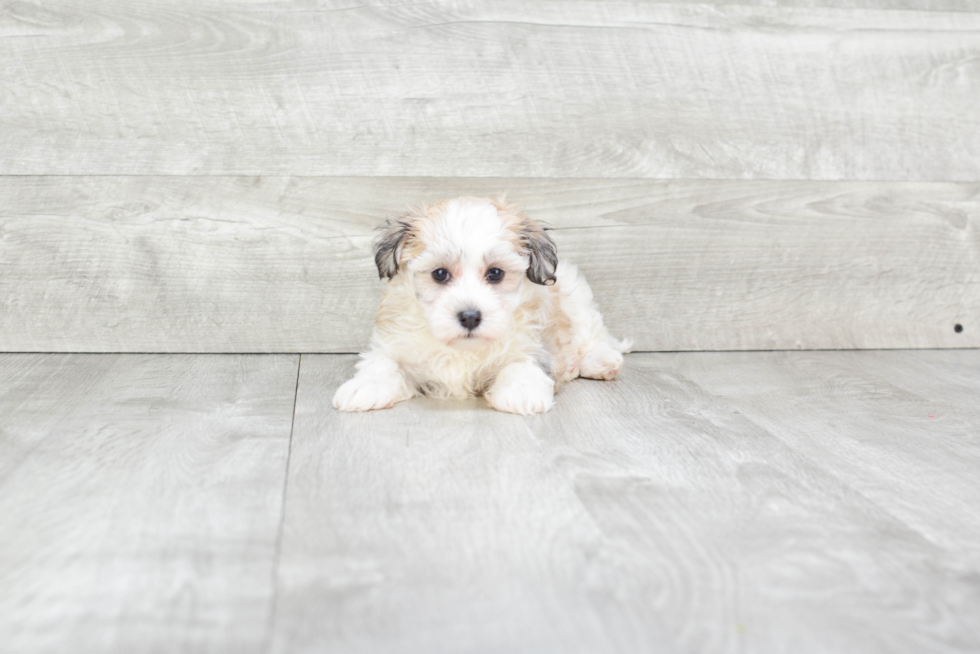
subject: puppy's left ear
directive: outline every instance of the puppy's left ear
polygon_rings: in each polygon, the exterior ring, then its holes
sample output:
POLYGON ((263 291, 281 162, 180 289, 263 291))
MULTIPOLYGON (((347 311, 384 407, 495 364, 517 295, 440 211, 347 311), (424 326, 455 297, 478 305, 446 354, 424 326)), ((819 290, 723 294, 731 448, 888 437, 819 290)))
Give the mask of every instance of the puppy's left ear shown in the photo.
POLYGON ((528 219, 523 223, 521 231, 521 240, 530 260, 527 272, 527 278, 534 283, 549 286, 554 284, 556 280, 555 274, 558 261, 556 245, 547 233, 544 227, 535 221, 528 219))

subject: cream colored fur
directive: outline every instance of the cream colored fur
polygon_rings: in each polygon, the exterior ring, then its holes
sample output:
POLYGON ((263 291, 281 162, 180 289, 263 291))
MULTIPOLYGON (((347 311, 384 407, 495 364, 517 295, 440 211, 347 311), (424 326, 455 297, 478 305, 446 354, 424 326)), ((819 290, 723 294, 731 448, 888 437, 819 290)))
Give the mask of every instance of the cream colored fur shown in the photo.
POLYGON ((502 411, 523 414, 545 412, 553 406, 553 396, 560 385, 579 376, 608 380, 617 376, 630 343, 614 339, 606 330, 587 283, 572 264, 562 261, 554 265, 554 245, 538 224, 503 202, 478 198, 459 198, 419 209, 389 225, 378 245, 378 265, 382 275, 395 270, 385 287, 369 351, 362 353, 356 376, 337 389, 333 406, 346 412, 379 409, 420 394, 443 398, 463 398, 484 395, 492 407, 502 411), (459 311, 478 310, 483 318, 472 331, 462 325, 459 311), (452 275, 447 282, 434 281, 433 270, 441 269, 452 275), (488 270, 503 271, 503 281, 489 282, 488 270), (529 280, 530 273, 548 277, 543 285, 529 280))

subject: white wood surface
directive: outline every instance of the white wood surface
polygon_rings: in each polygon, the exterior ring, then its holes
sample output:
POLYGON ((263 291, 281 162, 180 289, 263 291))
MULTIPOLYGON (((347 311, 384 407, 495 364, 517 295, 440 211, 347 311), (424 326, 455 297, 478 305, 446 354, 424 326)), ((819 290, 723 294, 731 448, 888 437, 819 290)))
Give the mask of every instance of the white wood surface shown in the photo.
POLYGON ((696 353, 629 355, 621 379, 612 383, 577 381, 567 386, 550 414, 525 418, 495 413, 484 403, 413 400, 381 413, 345 415, 329 409, 330 394, 354 370, 351 357, 302 356, 272 652, 598 652, 975 652, 980 646, 980 562, 975 545, 980 524, 976 395, 980 392, 980 351, 923 352, 696 353))
POLYGON ((456 1, 357 6, 335 2, 218 3, 63 0, 43 3, 4 2, 0 36, 0 174, 315 174, 338 175, 946 180, 980 180, 980 130, 976 108, 980 80, 973 71, 980 48, 980 14, 968 11, 894 11, 892 7, 969 9, 963 2, 889 2, 847 1, 850 8, 689 3, 456 1))
POLYGON ((950 11, 980 12, 980 4, 972 0, 680 0, 681 5, 688 2, 695 4, 718 5, 734 4, 739 5, 775 7, 803 7, 844 9, 863 8, 881 10, 950 11))
POLYGON ((380 289, 370 250, 376 224, 413 203, 458 195, 503 192, 525 205, 529 214, 552 224, 560 253, 583 268, 614 333, 635 338, 637 350, 704 350, 941 347, 980 347, 980 197, 976 184, 933 183, 386 178, 232 177, 42 177, 3 177, 0 184, 0 351, 355 352, 366 346, 380 289))
POLYGON ((428 652, 977 653, 980 647, 980 351, 666 352, 830 348, 980 348, 980 3, 970 0, 525 0, 350 3, 346 0, 0 0, 0 652, 428 652), (330 408, 331 393, 353 372, 353 355, 213 354, 220 352, 355 352, 366 344, 379 288, 369 249, 375 224, 417 202, 502 192, 551 225, 561 253, 585 270, 613 332, 659 354, 630 354, 619 381, 571 383, 549 415, 524 418, 492 412, 485 403, 414 400, 382 413, 348 415, 330 408), (8 354, 46 351, 172 354, 8 354))
POLYGON ((20 654, 48 652, 261 652, 273 610, 275 564, 298 363, 298 356, 5 355, 0 356, 0 651, 20 654))
POLYGON ((809 357, 781 353, 727 354, 723 357, 661 357, 662 364, 714 395, 726 397, 734 409, 825 468, 834 469, 836 476, 869 500, 886 509, 930 543, 980 566, 980 522, 965 518, 980 504, 980 353, 946 352, 838 352, 809 357), (773 401, 771 388, 779 387, 784 401, 773 401), (822 438, 812 437, 829 426, 832 430, 822 438))
POLYGON ((493 412, 484 401, 445 402, 416 399, 384 412, 341 414, 330 407, 330 394, 353 372, 354 356, 146 355, 2 354, 0 363, 0 649, 21 654, 65 651, 180 652, 740 652, 968 653, 980 648, 976 617, 980 612, 980 475, 980 350, 953 351, 673 353, 630 355, 617 382, 576 381, 564 388, 552 413, 526 418, 493 412))

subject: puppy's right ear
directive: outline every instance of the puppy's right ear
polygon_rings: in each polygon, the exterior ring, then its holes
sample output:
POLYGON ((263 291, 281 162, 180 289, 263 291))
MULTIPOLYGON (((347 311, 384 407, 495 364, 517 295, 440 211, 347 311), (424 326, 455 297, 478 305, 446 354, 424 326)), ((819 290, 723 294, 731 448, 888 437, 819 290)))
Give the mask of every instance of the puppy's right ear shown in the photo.
POLYGON ((378 270, 380 279, 390 279, 397 273, 402 250, 405 241, 412 228, 412 217, 408 215, 397 219, 389 219, 379 228, 382 232, 375 244, 375 260, 378 270))
POLYGON ((398 272, 398 266, 402 261, 405 248, 410 246, 417 236, 416 231, 417 226, 416 221, 424 217, 423 209, 414 209, 403 216, 388 219, 379 228, 382 234, 374 244, 374 261, 378 266, 378 277, 390 279, 398 272))

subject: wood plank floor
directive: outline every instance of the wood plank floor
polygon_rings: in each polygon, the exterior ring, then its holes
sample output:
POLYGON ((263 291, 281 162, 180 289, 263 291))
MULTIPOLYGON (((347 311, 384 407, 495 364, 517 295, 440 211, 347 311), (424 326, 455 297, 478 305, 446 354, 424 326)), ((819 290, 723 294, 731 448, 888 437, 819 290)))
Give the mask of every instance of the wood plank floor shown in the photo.
POLYGON ((526 418, 492 412, 485 403, 414 400, 384 412, 348 415, 330 409, 330 394, 353 370, 354 357, 342 355, 0 355, 0 650, 15 652, 419 652, 976 652, 980 646, 980 384, 980 350, 915 351, 630 354, 622 378, 612 383, 577 381, 563 390, 552 413, 526 418))
POLYGON ((13 652, 253 651, 266 632, 273 596, 273 577, 299 356, 4 355, 0 362, 0 651, 13 652))

